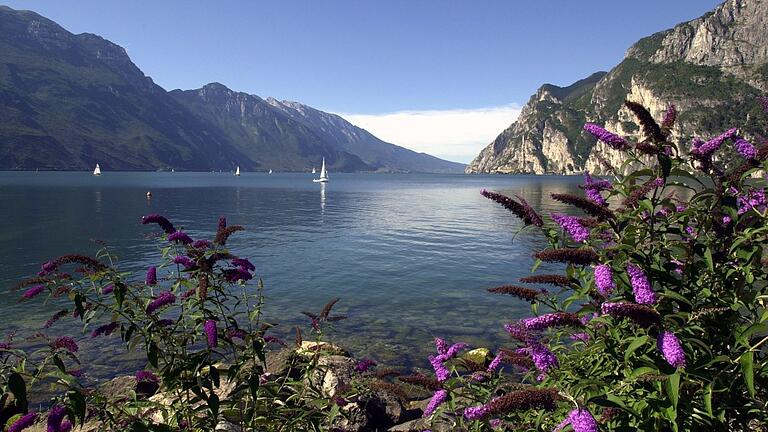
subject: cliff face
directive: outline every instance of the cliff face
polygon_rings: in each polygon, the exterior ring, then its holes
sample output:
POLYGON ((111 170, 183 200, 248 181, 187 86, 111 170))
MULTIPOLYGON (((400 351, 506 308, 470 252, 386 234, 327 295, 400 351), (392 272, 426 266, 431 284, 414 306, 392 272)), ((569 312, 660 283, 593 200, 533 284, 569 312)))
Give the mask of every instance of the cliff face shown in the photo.
POLYGON ((623 61, 606 74, 596 74, 565 88, 548 85, 542 86, 524 108, 518 119, 468 165, 466 173, 576 173, 587 170, 602 174, 605 168, 598 156, 615 166, 621 166, 624 158, 620 153, 608 148, 581 131, 584 122, 603 124, 609 130, 634 138, 639 133, 631 115, 623 106, 624 99, 639 102, 648 108, 659 119, 669 104, 675 104, 681 114, 672 136, 685 146, 692 136, 711 136, 737 124, 747 136, 765 131, 767 125, 755 98, 768 90, 768 6, 768 0, 730 0, 702 17, 640 40, 629 49, 623 61))

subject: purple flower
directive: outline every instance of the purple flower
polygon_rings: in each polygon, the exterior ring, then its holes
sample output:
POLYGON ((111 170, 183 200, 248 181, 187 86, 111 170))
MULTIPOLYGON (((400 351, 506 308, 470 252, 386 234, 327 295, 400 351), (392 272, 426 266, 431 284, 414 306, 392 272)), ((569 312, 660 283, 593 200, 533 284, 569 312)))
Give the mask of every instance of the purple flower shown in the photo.
POLYGON ((755 147, 750 143, 743 138, 739 137, 734 143, 736 149, 744 158, 749 159, 754 159, 757 155, 757 151, 755 147))
POLYGON ((141 395, 147 396, 152 395, 159 389, 159 384, 160 380, 155 374, 149 371, 143 370, 135 372, 136 388, 136 392, 141 395))
POLYGON ((436 337, 434 341, 436 349, 439 355, 440 354, 446 354, 448 349, 448 347, 447 343, 444 339, 437 337, 436 337))
POLYGON ((569 413, 569 414, 563 422, 554 429, 555 432, 559 431, 569 424, 572 426, 574 432, 598 432, 599 429, 596 421, 590 412, 584 408, 577 408, 569 413))
POLYGON ((206 240, 197 240, 192 243, 192 247, 198 249, 202 249, 209 248, 213 245, 210 241, 206 240))
POLYGON ((108 336, 112 334, 119 326, 119 323, 115 322, 112 322, 98 327, 91 333, 91 339, 101 335, 108 336))
POLYGON ((48 261, 42 265, 40 273, 37 274, 40 276, 46 276, 54 272, 58 269, 58 263, 54 261, 48 261))
POLYGON ((33 425, 37 420, 40 414, 33 412, 22 416, 13 423, 7 430, 7 432, 19 432, 33 425))
POLYGON ((360 373, 368 371, 370 368, 376 366, 376 362, 370 359, 360 359, 362 360, 358 361, 354 369, 356 372, 360 372, 360 373))
POLYGON ((604 206, 608 205, 607 201, 599 193, 604 190, 610 190, 612 187, 611 183, 607 180, 603 179, 593 179, 589 172, 584 172, 585 182, 583 185, 579 185, 580 188, 585 190, 585 193, 589 199, 599 205, 604 206))
POLYGON ((458 353, 459 351, 464 349, 468 347, 468 344, 464 343, 455 343, 448 348, 445 354, 445 356, 449 359, 455 357, 458 353))
POLYGON ((672 367, 678 368, 686 366, 686 362, 685 353, 678 338, 673 333, 666 331, 662 331, 657 338, 657 346, 665 359, 672 367))
POLYGON ((253 277, 247 270, 241 267, 233 269, 227 269, 223 271, 225 279, 229 282, 246 281, 252 279, 253 277))
POLYGON ((108 294, 113 292, 114 290, 114 286, 115 285, 111 284, 109 285, 108 285, 102 289, 102 294, 108 294))
POLYGON ((575 314, 566 312, 557 312, 553 313, 549 313, 536 317, 523 319, 521 322, 526 329, 531 330, 543 330, 552 327, 562 327, 566 326, 581 327, 582 325, 579 319, 575 314))
POLYGON ((672 104, 668 106, 668 107, 663 117, 662 122, 662 127, 668 129, 669 129, 673 126, 675 122, 677 117, 677 113, 676 106, 672 104))
POLYGON ((595 124, 587 123, 583 127, 585 131, 589 133, 612 148, 618 150, 625 150, 630 147, 627 140, 615 134, 610 132, 595 124))
POLYGON ((165 306, 176 302, 176 296, 172 292, 168 291, 164 291, 158 295, 155 299, 150 302, 146 309, 147 314, 152 313, 159 309, 165 306))
POLYGON ((33 298, 34 297, 38 295, 44 290, 44 286, 42 285, 35 285, 28 289, 22 294, 22 298, 27 299, 33 298))
POLYGON ((438 407, 446 401, 448 397, 448 392, 443 389, 436 391, 433 395, 430 401, 424 411, 423 417, 428 417, 434 413, 438 407))
POLYGON ((694 142, 694 146, 691 151, 691 153, 699 157, 707 157, 709 156, 720 148, 725 140, 731 138, 736 134, 737 130, 736 128, 732 128, 720 135, 702 144, 700 140, 694 142))
POLYGON ((147 271, 146 277, 145 281, 147 285, 156 285, 157 281, 157 270, 155 266, 150 266, 147 271))
POLYGON ((559 362, 557 358, 547 347, 540 343, 533 343, 530 348, 530 355, 537 369, 543 372, 546 372, 552 368, 555 368, 559 366, 559 362))
POLYGON ((594 272, 595 283, 599 293, 606 297, 610 296, 613 291, 616 287, 615 283, 613 279, 612 269, 610 265, 605 264, 601 264, 595 267, 594 272))
POLYGON ((44 328, 49 328, 56 322, 60 319, 68 314, 70 312, 69 311, 65 309, 56 313, 49 318, 46 322, 44 326, 44 328))
POLYGON ((141 222, 142 224, 157 223, 167 234, 171 234, 176 231, 173 225, 164 217, 157 214, 150 214, 142 217, 141 222))
POLYGON ((656 310, 648 306, 626 302, 613 303, 607 302, 601 305, 601 310, 603 314, 609 315, 615 318, 627 318, 631 320, 635 323, 643 327, 647 327, 656 324, 660 321, 660 315, 656 310))
POLYGON ((590 335, 587 333, 582 332, 580 333, 576 333, 571 335, 570 338, 575 341, 580 341, 586 343, 590 340, 590 335))
POLYGON ((47 432, 63 432, 67 430, 65 425, 62 424, 62 422, 67 413, 66 408, 62 405, 55 405, 50 411, 48 415, 47 422, 47 432))
POLYGON ((489 372, 493 372, 497 370, 500 366, 502 361, 505 356, 503 352, 499 352, 490 363, 487 368, 488 373, 489 372))
POLYGON ((174 264, 179 264, 185 267, 186 268, 190 268, 195 266, 195 262, 193 260, 186 256, 175 256, 173 260, 174 264))
POLYGON ((78 352, 79 348, 77 344, 73 338, 67 336, 63 336, 58 338, 51 344, 54 349, 64 349, 69 352, 72 353, 78 352))
POLYGON ((443 382, 449 378, 451 374, 449 370, 445 367, 444 363, 445 359, 444 355, 439 355, 437 356, 429 356, 428 359, 434 370, 438 381, 443 382))
POLYGON ((658 300, 657 295, 653 290, 649 281, 646 275, 641 268, 633 264, 629 263, 627 265, 627 273, 629 274, 632 287, 636 302, 640 304, 646 304, 644 305, 655 304, 658 300))
POLYGON ((518 340, 523 342, 527 342, 535 338, 527 328, 521 323, 517 322, 504 325, 505 330, 509 333, 511 337, 518 340))
POLYGON ((217 326, 215 321, 211 319, 207 319, 204 324, 204 332, 205 332, 208 345, 210 348, 214 348, 218 346, 218 339, 217 326))
POLYGON ((588 228, 584 227, 578 217, 560 214, 555 214, 551 214, 551 218, 563 228, 572 238, 575 242, 582 242, 588 238, 589 238, 590 232, 588 228))
POLYGON ((232 265, 238 267, 251 271, 255 271, 255 267, 248 259, 242 258, 235 258, 231 260, 232 265))
POLYGON ((150 371, 143 370, 141 371, 137 371, 135 374, 135 378, 137 382, 151 382, 158 383, 159 379, 155 374, 150 371))
POLYGON ((724 216, 722 219, 722 223, 725 225, 727 225, 731 223, 732 222, 732 218, 729 216, 724 216))
POLYGON ((168 241, 171 242, 179 242, 186 245, 190 244, 194 241, 187 234, 181 231, 176 231, 168 235, 168 241))
POLYGON ((482 405, 478 406, 465 408, 463 415, 466 419, 471 420, 478 420, 486 417, 490 412, 490 407, 487 405, 482 405))
POLYGON ((766 209, 766 200, 765 191, 761 188, 756 190, 750 190, 743 194, 737 196, 738 214, 741 215, 753 209, 759 212, 764 212, 766 209))

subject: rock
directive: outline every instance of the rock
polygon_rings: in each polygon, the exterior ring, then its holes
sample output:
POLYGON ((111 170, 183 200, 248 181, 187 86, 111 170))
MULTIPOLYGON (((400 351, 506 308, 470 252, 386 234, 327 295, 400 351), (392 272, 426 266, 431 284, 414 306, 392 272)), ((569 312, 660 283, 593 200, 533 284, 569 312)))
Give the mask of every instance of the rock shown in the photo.
POLYGON ((100 393, 110 400, 132 399, 136 384, 136 379, 132 376, 120 376, 112 379, 100 385, 98 389, 100 393))
POLYGON ((301 346, 296 349, 296 353, 303 356, 311 356, 317 353, 326 354, 331 354, 341 356, 349 356, 349 352, 338 346, 328 342, 302 341, 301 346))
MULTIPOLYGON (((589 122, 603 125, 610 131, 629 137, 630 142, 644 139, 632 114, 622 105, 626 99, 643 104, 659 122, 669 104, 676 104, 681 115, 671 132, 673 141, 699 136, 705 138, 717 136, 731 125, 744 125, 740 132, 749 139, 763 133, 765 121, 746 121, 757 105, 756 97, 768 91, 768 76, 757 72, 768 65, 768 28, 764 24, 768 19, 768 5, 766 0, 727 0, 710 13, 640 40, 629 49, 623 61, 609 72, 599 72, 566 87, 545 84, 529 99, 516 120, 479 154, 466 168, 467 173, 575 174, 587 170, 595 174, 609 174, 608 170, 598 156, 618 168, 627 160, 625 153, 607 147, 582 131, 583 124, 589 122)), ((624 173, 637 167, 624 166, 624 173)))
POLYGON ((422 413, 422 409, 415 409, 406 407, 406 402, 399 396, 386 391, 376 391, 365 403, 364 407, 367 414, 369 427, 375 430, 384 430, 397 424, 418 418, 422 413))
POLYGON ((320 357, 317 362, 317 368, 312 373, 311 379, 314 385, 319 386, 324 397, 333 397, 336 393, 349 385, 356 373, 354 369, 357 363, 354 359, 347 357, 336 355, 320 357))

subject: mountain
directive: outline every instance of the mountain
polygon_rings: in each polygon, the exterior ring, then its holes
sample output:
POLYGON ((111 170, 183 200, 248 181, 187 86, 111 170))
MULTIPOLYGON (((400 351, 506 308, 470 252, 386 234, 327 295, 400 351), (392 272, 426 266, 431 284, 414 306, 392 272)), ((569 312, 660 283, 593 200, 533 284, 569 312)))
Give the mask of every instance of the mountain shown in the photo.
POLYGON ((630 137, 639 137, 633 115, 623 105, 624 99, 639 102, 648 108, 655 117, 660 119, 669 104, 675 104, 680 112, 672 137, 685 145, 694 136, 709 137, 737 125, 745 135, 754 137, 768 129, 768 124, 756 98, 768 92, 768 26, 768 0, 728 0, 704 16, 642 39, 629 48, 622 62, 607 73, 601 72, 563 88, 549 84, 542 86, 524 107, 516 121, 483 150, 466 168, 466 173, 547 173, 572 174, 587 170, 601 174, 606 170, 599 157, 616 167, 622 164, 624 155, 604 145, 582 131, 584 122, 598 123, 615 132, 630 137))
POLYGON ((200 118, 210 121, 244 158, 237 163, 243 168, 250 170, 306 171, 313 166, 319 167, 323 156, 329 168, 335 171, 371 171, 377 168, 364 162, 358 156, 346 151, 333 141, 325 139, 312 128, 305 125, 274 109, 269 103, 257 96, 233 91, 219 83, 212 83, 196 90, 174 90, 168 93, 175 100, 200 118))
POLYGON ((413 152, 382 141, 336 116, 304 106, 301 111, 313 113, 312 118, 306 118, 254 95, 233 91, 215 82, 196 90, 168 92, 156 84, 135 65, 122 47, 93 34, 72 34, 54 22, 35 13, 0 7, 0 169, 53 169, 76 170, 91 169, 98 161, 104 170, 150 170, 171 168, 190 170, 233 169, 237 164, 246 170, 277 170, 302 171, 318 165, 324 156, 332 171, 362 171, 461 172, 464 166, 413 152), (315 119, 333 119, 326 124, 315 119))
POLYGON ((293 101, 279 101, 273 98, 267 98, 266 102, 291 118, 305 125, 320 134, 326 141, 338 143, 343 149, 352 154, 359 156, 363 161, 379 170, 388 171, 407 171, 416 172, 421 171, 428 166, 430 172, 462 172, 465 165, 440 159, 424 153, 419 153, 385 142, 363 129, 353 125, 338 115, 327 113, 293 101))

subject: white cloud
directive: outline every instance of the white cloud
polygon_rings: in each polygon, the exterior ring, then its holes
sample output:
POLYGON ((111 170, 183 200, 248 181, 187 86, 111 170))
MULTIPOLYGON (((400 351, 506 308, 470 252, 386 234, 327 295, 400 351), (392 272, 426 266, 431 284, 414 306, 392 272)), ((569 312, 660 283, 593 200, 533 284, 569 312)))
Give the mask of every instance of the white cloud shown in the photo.
POLYGON ((385 141, 419 152, 424 152, 444 159, 467 163, 514 121, 520 113, 520 107, 514 103, 513 105, 468 109, 407 111, 379 114, 338 114, 355 125, 365 129, 385 141))

